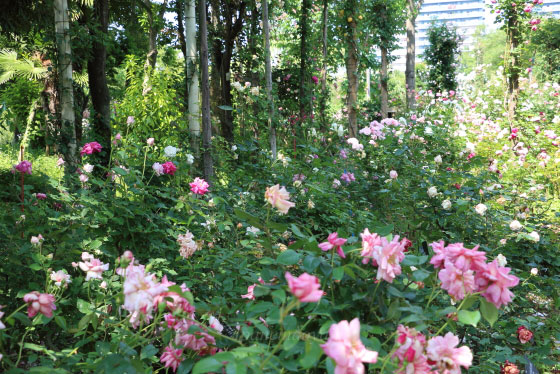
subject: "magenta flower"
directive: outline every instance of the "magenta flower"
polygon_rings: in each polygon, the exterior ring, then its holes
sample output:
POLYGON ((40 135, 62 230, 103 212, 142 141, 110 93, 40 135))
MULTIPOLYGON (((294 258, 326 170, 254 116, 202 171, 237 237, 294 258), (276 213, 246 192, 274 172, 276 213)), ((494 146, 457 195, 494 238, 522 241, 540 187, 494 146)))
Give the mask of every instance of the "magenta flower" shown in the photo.
POLYGON ((335 374, 365 374, 365 368, 363 363, 377 363, 378 352, 367 350, 361 341, 360 336, 360 323, 357 317, 350 322, 344 320, 331 326, 329 330, 329 338, 327 342, 321 346, 326 355, 334 360, 336 364, 335 374))
POLYGON ((14 166, 14 169, 23 174, 32 174, 32 166, 31 162, 25 160, 14 166))
POLYGON ((339 238, 337 232, 333 232, 328 236, 328 240, 329 241, 318 244, 319 248, 323 251, 328 251, 334 248, 336 249, 340 257, 344 258, 346 257, 344 252, 342 249, 342 245, 344 245, 347 241, 347 239, 343 238, 339 238))
POLYGON ((461 374, 461 366, 462 366, 468 369, 472 364, 473 355, 469 347, 463 346, 459 348, 455 348, 459 343, 459 339, 450 332, 448 332, 444 337, 438 336, 433 338, 428 341, 426 351, 429 359, 435 363, 435 365, 441 373, 456 374, 461 374))
POLYGON ((319 80, 317 76, 315 76, 315 75, 310 78, 313 80, 314 84, 318 84, 319 80))
POLYGON ((184 350, 180 349, 175 349, 169 346, 164 349, 164 353, 160 356, 160 362, 167 368, 171 368, 175 372, 180 364, 183 360, 182 354, 184 350))
POLYGON ((80 152, 80 156, 82 156, 85 154, 92 155, 90 154, 102 152, 101 151, 102 147, 98 142, 89 142, 91 143, 86 143, 82 148, 80 152))
POLYGON ((174 175, 174 174, 177 169, 177 168, 173 162, 172 161, 168 161, 161 165, 164 173, 170 175, 174 175))
POLYGON ((208 192, 209 184, 203 179, 196 177, 193 182, 189 184, 191 188, 191 192, 195 194, 201 195, 205 195, 208 192))
POLYGON ((293 295, 297 297, 300 302, 318 302, 321 298, 323 296, 323 292, 320 288, 320 284, 318 278, 307 273, 302 274, 296 278, 286 271, 285 275, 290 291, 293 295))
POLYGON ((45 293, 41 293, 35 291, 25 294, 23 298, 24 302, 28 304, 28 310, 27 308, 28 317, 31 318, 40 313, 44 315, 49 318, 52 318, 53 314, 53 310, 56 310, 55 302, 55 298, 53 295, 45 293))
POLYGON ((45 200, 47 197, 47 195, 43 193, 37 193, 36 196, 37 199, 40 200, 45 200))

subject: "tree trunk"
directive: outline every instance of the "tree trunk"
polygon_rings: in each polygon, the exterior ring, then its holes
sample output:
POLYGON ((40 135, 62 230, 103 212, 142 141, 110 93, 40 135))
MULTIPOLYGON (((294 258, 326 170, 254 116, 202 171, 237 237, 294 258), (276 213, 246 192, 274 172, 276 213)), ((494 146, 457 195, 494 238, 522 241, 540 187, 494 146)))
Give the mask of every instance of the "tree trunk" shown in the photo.
POLYGON ((268 13, 268 0, 262 0, 262 14, 263 20, 264 42, 265 64, 265 75, 267 99, 268 115, 268 125, 270 133, 270 142, 273 162, 277 157, 277 153, 276 130, 274 120, 274 105, 272 97, 272 77, 271 68, 270 45, 270 35, 268 13))
POLYGON ((213 181, 213 163, 211 151, 212 151, 212 131, 210 119, 210 108, 209 85, 208 63, 207 18, 206 4, 204 0, 199 1, 200 7, 200 59, 202 90, 202 109, 203 143, 203 177, 211 186, 213 181))
POLYGON ((306 115, 308 98, 307 98, 305 90, 307 57, 307 43, 308 25, 309 11, 311 7, 311 0, 302 0, 302 4, 300 22, 301 33, 300 44, 300 78, 298 96, 299 97, 300 121, 303 121, 306 115))
POLYGON ((56 41, 58 52, 58 68, 60 80, 61 127, 59 144, 65 160, 66 169, 70 174, 75 171, 77 163, 77 151, 76 136, 74 122, 75 120, 73 106, 72 64, 71 48, 69 30, 68 9, 66 0, 55 0, 54 3, 56 41))
POLYGON ((196 21, 195 0, 187 0, 186 5, 186 30, 187 34, 186 47, 187 80, 188 84, 188 107, 189 131, 191 139, 191 147, 198 160, 200 153, 199 147, 200 131, 200 113, 199 90, 199 79, 197 67, 196 32, 196 21))
POLYGON ((508 88, 508 119, 511 124, 515 118, 519 93, 519 78, 520 74, 519 59, 519 53, 518 48, 520 40, 519 22, 517 17, 512 16, 508 22, 507 34, 508 44, 508 59, 506 59, 505 64, 507 68, 506 73, 508 88))
MULTIPOLYGON (((358 74, 357 36, 357 27, 355 19, 352 19, 348 24, 348 35, 346 38, 347 49, 346 60, 346 65, 348 85, 347 96, 347 108, 349 124, 348 128, 350 137, 356 137, 358 133, 357 124, 357 108, 358 74)), ((356 9, 356 5, 355 0, 349 0, 349 9, 356 9)))
POLYGON ((380 46, 381 54, 381 67, 380 76, 381 98, 381 115, 383 119, 388 117, 388 59, 387 53, 388 54, 387 48, 380 46))
POLYGON ((144 67, 145 71, 145 76, 143 84, 143 95, 145 96, 151 89, 150 76, 156 64, 158 51, 157 50, 157 38, 160 31, 160 25, 163 21, 168 0, 164 0, 156 19, 153 13, 152 4, 150 0, 143 0, 143 4, 147 11, 148 25, 149 30, 148 35, 148 51, 144 67))
POLYGON ((110 95, 107 83, 106 74, 106 62, 107 52, 104 42, 107 38, 108 25, 109 21, 109 5, 108 0, 95 0, 93 11, 93 19, 97 26, 89 30, 93 38, 92 49, 87 65, 90 93, 94 112, 91 118, 96 140, 100 142, 105 150, 101 163, 104 167, 109 167, 109 162, 111 146, 111 130, 110 123, 111 119, 110 106, 110 95))
POLYGON ((406 30, 407 38, 406 67, 405 71, 407 108, 412 110, 416 104, 416 90, 415 67, 415 21, 419 10, 424 0, 419 1, 417 0, 407 0, 406 6, 407 10, 406 30))
POLYGON ((322 131, 325 131, 328 127, 326 115, 326 107, 328 95, 327 90, 327 77, 328 37, 328 0, 323 0, 322 25, 322 52, 323 64, 321 74, 321 90, 322 92, 320 104, 321 128, 322 131))
POLYGON ((366 101, 368 101, 368 103, 371 99, 371 71, 368 67, 368 69, 366 69, 366 101))

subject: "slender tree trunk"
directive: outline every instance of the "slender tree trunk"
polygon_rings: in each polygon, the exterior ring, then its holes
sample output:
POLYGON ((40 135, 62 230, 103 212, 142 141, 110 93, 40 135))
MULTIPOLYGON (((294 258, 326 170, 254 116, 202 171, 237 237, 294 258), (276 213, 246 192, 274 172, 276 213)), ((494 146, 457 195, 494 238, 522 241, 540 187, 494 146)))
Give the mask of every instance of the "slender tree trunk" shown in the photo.
POLYGON ((381 98, 381 114, 382 118, 388 118, 388 56, 388 52, 386 47, 382 46, 380 47, 381 53, 381 67, 380 76, 381 98))
POLYGON ((303 121, 305 114, 306 116, 308 98, 307 98, 305 90, 307 57, 307 51, 308 47, 307 45, 308 23, 309 13, 311 6, 311 0, 302 0, 302 4, 300 22, 301 33, 300 44, 300 78, 298 95, 299 99, 300 121, 303 121))
POLYGON ((323 64, 321 74, 321 90, 322 92, 320 104, 321 128, 322 131, 325 131, 328 127, 326 115, 326 106, 328 97, 327 86, 327 77, 328 37, 328 0, 323 0, 322 23, 322 52, 323 64))
POLYGON ((508 119, 511 124, 515 118, 519 93, 519 78, 520 74, 519 59, 519 53, 518 49, 520 40, 519 22, 517 17, 511 17, 508 22, 507 34, 508 44, 508 58, 506 59, 508 92, 508 119))
POLYGON ((406 30, 407 40, 406 65, 405 73, 407 98, 407 109, 413 109, 416 104, 416 90, 415 67, 415 57, 416 59, 415 50, 415 21, 419 10, 424 0, 407 0, 406 6, 407 10, 406 30))
POLYGON ((371 99, 371 71, 368 67, 368 69, 366 69, 366 101, 368 101, 368 103, 371 99))
POLYGON ((145 96, 151 89, 150 76, 156 64, 158 51, 157 50, 157 38, 160 31, 160 25, 162 24, 168 0, 163 0, 160 10, 156 17, 154 17, 151 0, 143 0, 143 4, 147 11, 148 25, 149 30, 148 35, 148 51, 144 67, 145 71, 145 76, 143 84, 143 95, 145 96))
POLYGON ((268 115, 268 123, 270 134, 270 142, 272 155, 272 159, 275 161, 277 157, 277 153, 276 130, 274 120, 274 104, 272 98, 272 76, 271 69, 270 46, 270 35, 268 13, 268 0, 262 0, 262 15, 263 21, 264 41, 265 63, 265 75, 267 99, 268 115))
POLYGON ((208 53, 207 30, 207 17, 206 4, 204 0, 199 1, 200 9, 200 57, 202 92, 202 109, 203 143, 203 172, 204 178, 211 186, 213 181, 213 163, 211 151, 212 151, 212 131, 210 119, 209 75, 208 72, 208 53))
POLYGON ((105 167, 109 167, 109 161, 111 146, 111 131, 110 122, 111 118, 110 107, 110 95, 107 83, 106 74, 106 61, 107 53, 104 41, 107 37, 109 18, 109 0, 94 0, 93 19, 97 25, 89 31, 93 37, 92 50, 87 66, 91 99, 95 115, 91 116, 93 129, 97 139, 101 143, 105 150, 101 162, 105 167))
POLYGON ((73 106, 72 64, 71 48, 69 30, 68 9, 66 0, 54 0, 55 25, 56 41, 58 52, 58 68, 60 80, 61 118, 60 148, 64 156, 66 163, 66 170, 70 173, 75 171, 77 163, 77 149, 75 128, 74 124, 75 120, 73 106))
POLYGON ((187 34, 186 49, 187 76, 188 88, 188 93, 189 131, 191 138, 191 146, 196 157, 198 159, 200 153, 199 146, 200 134, 201 130, 200 125, 200 113, 199 90, 199 79, 197 67, 196 32, 196 21, 195 0, 187 0, 186 5, 186 30, 187 34))
MULTIPOLYGON (((348 35, 346 39, 347 50, 346 55, 346 65, 348 85, 347 96, 347 108, 349 123, 349 137, 356 137, 358 133, 357 124, 357 108, 358 74, 357 36, 357 27, 355 19, 352 19, 348 24, 348 35)), ((356 4, 355 0, 348 0, 349 2, 347 9, 356 9, 356 4)))

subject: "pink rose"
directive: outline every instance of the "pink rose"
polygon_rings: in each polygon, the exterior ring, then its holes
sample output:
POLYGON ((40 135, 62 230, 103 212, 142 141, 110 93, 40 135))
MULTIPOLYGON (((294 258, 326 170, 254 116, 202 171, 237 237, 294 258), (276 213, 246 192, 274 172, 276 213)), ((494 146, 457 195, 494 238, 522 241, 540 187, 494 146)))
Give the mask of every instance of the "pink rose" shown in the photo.
POLYGON ((27 294, 22 298, 28 305, 27 313, 29 318, 31 318, 40 313, 44 315, 50 319, 53 315, 53 310, 56 310, 55 302, 55 298, 53 295, 45 293, 40 293, 36 291, 27 294))
POLYGON ((174 174, 177 169, 177 168, 173 162, 172 161, 168 161, 161 165, 164 173, 170 175, 174 175, 174 174))
POLYGON ((340 257, 344 258, 346 257, 342 249, 342 245, 346 244, 347 239, 343 238, 339 238, 337 232, 333 232, 328 236, 328 240, 329 241, 318 244, 319 248, 323 251, 328 251, 334 248, 336 249, 340 257))
POLYGON ((473 355, 469 347, 463 346, 459 348, 455 348, 459 343, 459 339, 450 332, 448 332, 444 337, 438 336, 433 338, 428 341, 426 350, 428 358, 435 363, 435 366, 443 373, 458 374, 462 373, 460 367, 462 366, 468 369, 472 364, 473 355))
POLYGON ((82 148, 80 152, 80 156, 82 156, 85 154, 92 155, 90 154, 102 152, 101 151, 102 147, 98 142, 89 142, 91 143, 86 143, 82 148))
POLYGON ((203 179, 196 177, 193 182, 189 184, 191 188, 191 192, 195 194, 201 195, 205 195, 208 192, 209 184, 203 179))
POLYGON ((25 160, 14 166, 14 169, 23 174, 32 174, 32 166, 31 162, 25 160))
POLYGON ((323 296, 323 292, 320 288, 320 284, 318 278, 307 273, 304 273, 297 278, 293 276, 288 272, 286 272, 285 275, 290 291, 293 295, 297 297, 300 302, 318 302, 321 298, 323 296))
POLYGON ((363 363, 377 363, 378 353, 365 348, 360 338, 360 323, 357 317, 350 322, 344 320, 331 326, 329 330, 329 338, 327 342, 321 346, 326 355, 334 360, 336 364, 335 374, 362 374, 366 372, 363 363))
POLYGON ((271 187, 267 187, 265 193, 265 200, 272 206, 278 209, 281 214, 286 214, 290 208, 294 207, 295 203, 289 201, 290 195, 285 187, 280 187, 277 183, 277 185, 271 187))

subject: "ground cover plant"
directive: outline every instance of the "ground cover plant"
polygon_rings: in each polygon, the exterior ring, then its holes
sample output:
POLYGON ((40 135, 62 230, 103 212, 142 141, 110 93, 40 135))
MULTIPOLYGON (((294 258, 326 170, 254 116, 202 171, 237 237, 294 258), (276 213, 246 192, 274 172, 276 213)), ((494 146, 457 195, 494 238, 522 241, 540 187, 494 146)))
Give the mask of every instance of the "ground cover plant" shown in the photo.
MULTIPOLYGON (((51 12, 67 1, 46 2, 50 17, 24 1, 0 17, 0 27, 11 33, 1 37, 0 70, 0 277, 0 366, 5 373, 379 373, 434 374, 485 373, 558 373, 560 360, 559 185, 560 84, 535 60, 536 75, 511 55, 525 56, 541 23, 534 9, 543 2, 492 2, 500 23, 526 28, 521 32, 505 29, 512 52, 499 66, 459 66, 460 76, 444 71, 457 89, 429 90, 433 79, 418 75, 417 89, 387 71, 394 38, 417 13, 406 1, 268 2, 123 1, 110 4, 100 0, 69 2, 69 34, 49 23, 51 12), (56 88, 66 68, 49 60, 66 36, 73 53, 73 89, 56 88), (371 70, 378 71, 379 85, 362 86, 371 70), (371 35, 383 35, 379 62, 371 35), (5 18, 24 13, 34 26, 5 18), (64 109, 69 90, 74 95, 70 113, 64 109), (338 74, 341 66, 361 83, 338 74), (164 15, 174 12, 174 22, 164 15)), ((538 52, 548 56, 544 42, 538 52)))

